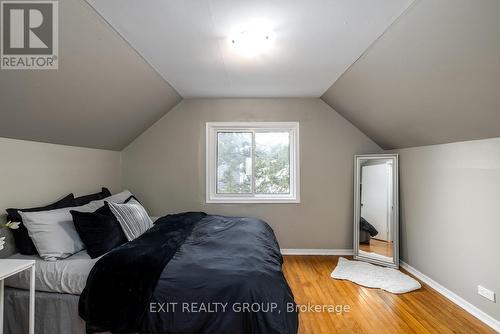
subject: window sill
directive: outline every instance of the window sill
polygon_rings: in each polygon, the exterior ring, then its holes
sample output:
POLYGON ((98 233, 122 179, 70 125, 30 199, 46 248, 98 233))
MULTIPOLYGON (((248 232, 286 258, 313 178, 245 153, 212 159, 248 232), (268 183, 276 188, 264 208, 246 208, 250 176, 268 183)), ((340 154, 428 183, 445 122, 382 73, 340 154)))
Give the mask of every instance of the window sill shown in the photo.
POLYGON ((212 198, 206 200, 206 204, 297 204, 301 203, 300 199, 294 198, 275 198, 271 199, 257 198, 254 199, 250 198, 212 198))

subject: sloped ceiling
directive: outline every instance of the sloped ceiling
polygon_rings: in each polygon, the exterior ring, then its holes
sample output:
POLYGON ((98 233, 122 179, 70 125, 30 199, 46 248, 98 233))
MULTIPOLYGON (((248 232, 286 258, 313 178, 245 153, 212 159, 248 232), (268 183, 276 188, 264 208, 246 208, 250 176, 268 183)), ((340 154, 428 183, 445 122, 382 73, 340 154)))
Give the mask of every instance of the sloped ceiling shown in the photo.
POLYGON ((86 147, 120 150, 177 104, 181 99, 174 89, 162 78, 100 18, 88 4, 82 0, 65 0, 59 2, 60 38, 59 70, 32 71, 10 70, 0 70, 0 136, 4 137, 62 144, 86 147))
POLYGON ((348 70, 328 90, 321 98, 384 148, 400 148, 485 138, 500 136, 500 0, 418 0, 415 4, 348 70))
POLYGON ((146 1, 128 0, 87 0, 152 66, 186 98, 209 97, 319 97, 414 0, 251 0, 150 0, 146 1), (258 57, 246 58, 234 52, 229 42, 231 32, 248 29, 248 25, 254 25, 255 21, 268 23, 275 46, 269 52, 258 57))
POLYGON ((0 71, 0 137, 6 137, 87 147, 121 150, 181 100, 178 90, 186 97, 209 96, 243 97, 320 96, 326 102, 369 136, 386 149, 408 147, 500 136, 500 2, 496 0, 415 0, 385 0, 374 3, 368 0, 304 1, 183 0, 138 2, 131 0, 88 0, 98 12, 83 0, 60 0, 60 46, 59 71, 0 71), (245 61, 228 53, 220 46, 233 20, 238 21, 263 14, 275 15, 277 40, 274 56, 245 61), (112 23, 112 28, 100 15, 112 23))

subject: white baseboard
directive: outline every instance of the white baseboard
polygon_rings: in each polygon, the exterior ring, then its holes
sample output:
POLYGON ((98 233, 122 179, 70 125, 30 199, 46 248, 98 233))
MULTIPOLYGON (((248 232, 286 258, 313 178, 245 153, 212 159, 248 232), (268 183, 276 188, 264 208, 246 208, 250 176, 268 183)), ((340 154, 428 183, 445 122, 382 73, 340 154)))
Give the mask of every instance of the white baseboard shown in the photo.
POLYGON ((500 320, 495 319, 478 308, 432 279, 406 263, 401 260, 400 266, 407 271, 422 281, 451 301, 462 308, 469 313, 496 331, 500 333, 500 320))
POLYGON ((281 249, 281 253, 284 255, 337 255, 348 256, 353 254, 353 250, 351 249, 281 249))

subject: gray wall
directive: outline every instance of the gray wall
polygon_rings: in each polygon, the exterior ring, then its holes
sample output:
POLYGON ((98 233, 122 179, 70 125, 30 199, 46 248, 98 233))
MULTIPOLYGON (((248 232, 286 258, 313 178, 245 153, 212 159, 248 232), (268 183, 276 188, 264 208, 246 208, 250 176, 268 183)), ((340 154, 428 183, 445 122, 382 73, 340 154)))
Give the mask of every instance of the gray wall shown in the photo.
POLYGON ((380 148, 371 140, 319 99, 236 99, 218 100, 202 99, 198 100, 184 100, 125 149, 122 153, 124 186, 139 196, 153 215, 193 210, 203 210, 210 213, 264 218, 274 228, 282 248, 323 248, 352 249, 352 159, 354 154, 380 152, 380 148), (205 123, 211 121, 300 121, 301 191, 301 204, 205 204, 205 123))
MULTIPOLYGON (((75 196, 97 192, 101 186, 108 186, 111 191, 121 191, 120 152, 92 149, 0 138, 0 216, 0 221, 5 223, 5 209, 11 207, 29 207, 49 204, 48 202, 62 197, 73 191, 75 196)), ((0 235, 9 237, 9 247, 0 252, 0 259, 13 251, 10 231, 0 230, 0 235)))
POLYGON ((500 234, 500 138, 494 139, 412 148, 399 150, 400 158, 401 216, 401 254, 404 261, 497 319, 500 319, 500 304, 491 302, 477 294, 478 283, 500 294, 499 238, 500 234))

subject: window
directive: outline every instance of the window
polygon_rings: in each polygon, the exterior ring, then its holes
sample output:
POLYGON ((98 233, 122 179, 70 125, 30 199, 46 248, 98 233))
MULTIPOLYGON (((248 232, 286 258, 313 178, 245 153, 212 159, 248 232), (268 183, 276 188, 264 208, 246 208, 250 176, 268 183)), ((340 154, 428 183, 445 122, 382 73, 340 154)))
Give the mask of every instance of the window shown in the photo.
POLYGON ((294 122, 243 122, 241 123, 207 123, 206 134, 207 203, 299 203, 299 153, 298 149, 299 131, 299 124, 294 122))

